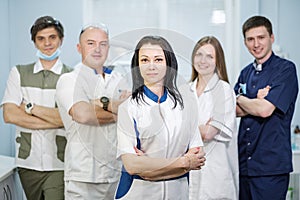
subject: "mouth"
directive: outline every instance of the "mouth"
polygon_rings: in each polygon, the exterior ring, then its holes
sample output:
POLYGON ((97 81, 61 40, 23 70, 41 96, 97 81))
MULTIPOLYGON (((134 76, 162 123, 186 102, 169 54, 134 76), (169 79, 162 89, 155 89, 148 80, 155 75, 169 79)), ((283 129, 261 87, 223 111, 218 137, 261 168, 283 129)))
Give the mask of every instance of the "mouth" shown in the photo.
POLYGON ((48 49, 44 49, 43 52, 46 54, 52 54, 53 52, 53 48, 46 48, 48 49))
POLYGON ((253 51, 255 54, 259 54, 264 50, 260 48, 261 49, 254 49, 253 51))
POLYGON ((150 76, 156 76, 158 74, 156 73, 148 73, 145 75, 150 76))
POLYGON ((91 57, 98 59, 102 57, 102 55, 98 54, 94 54, 90 56, 93 56, 91 57))
POLYGON ((198 68, 201 69, 207 69, 208 67, 209 66, 198 65, 198 68))

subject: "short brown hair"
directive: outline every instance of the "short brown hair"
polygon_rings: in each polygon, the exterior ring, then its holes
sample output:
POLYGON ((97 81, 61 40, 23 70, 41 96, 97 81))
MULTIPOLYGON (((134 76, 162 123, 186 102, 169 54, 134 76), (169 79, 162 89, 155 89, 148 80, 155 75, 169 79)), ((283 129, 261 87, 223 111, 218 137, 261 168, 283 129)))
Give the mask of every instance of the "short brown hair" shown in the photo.
POLYGON ((46 28, 53 27, 55 28, 57 32, 60 39, 62 39, 64 36, 64 29, 61 23, 57 20, 50 16, 43 16, 39 18, 38 18, 32 26, 30 30, 31 35, 31 39, 34 43, 35 42, 35 38, 38 32, 46 28))
POLYGON ((245 39, 245 33, 250 29, 262 26, 266 27, 267 30, 270 36, 273 34, 272 28, 272 24, 271 24, 270 20, 263 16, 254 16, 245 21, 242 27, 243 35, 245 39))

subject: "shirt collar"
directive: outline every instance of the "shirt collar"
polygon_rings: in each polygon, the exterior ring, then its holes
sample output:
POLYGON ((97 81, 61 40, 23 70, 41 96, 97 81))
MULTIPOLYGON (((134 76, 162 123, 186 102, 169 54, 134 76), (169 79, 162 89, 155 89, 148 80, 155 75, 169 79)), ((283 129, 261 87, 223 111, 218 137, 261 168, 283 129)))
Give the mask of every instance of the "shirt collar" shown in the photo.
POLYGON ((159 97, 155 94, 149 89, 145 86, 143 87, 144 91, 144 94, 150 99, 157 103, 158 103, 158 99, 159 99, 159 103, 164 103, 162 102, 166 101, 167 97, 167 90, 168 89, 164 88, 164 92, 163 96, 161 96, 160 100, 159 97))
MULTIPOLYGON (((107 74, 111 74, 112 73, 112 69, 111 69, 107 67, 103 66, 103 73, 107 74)), ((97 71, 94 69, 93 69, 95 74, 99 75, 98 74, 97 71)))
POLYGON ((253 67, 254 67, 256 71, 262 71, 262 64, 257 64, 255 60, 253 63, 253 67))
MULTIPOLYGON (((63 65, 63 64, 59 58, 56 62, 49 71, 50 71, 56 74, 61 74, 62 69, 63 65)), ((45 70, 42 65, 40 60, 39 60, 35 63, 34 68, 34 69, 33 73, 37 73, 41 71, 45 70)))
MULTIPOLYGON (((219 80, 220 80, 217 74, 215 72, 207 84, 205 88, 204 93, 212 91, 216 86, 219 80)), ((196 90, 198 79, 197 77, 192 83, 191 86, 191 90, 195 92, 196 90)))
POLYGON ((256 60, 254 60, 253 65, 254 69, 257 71, 262 71, 262 69, 266 67, 270 61, 275 55, 273 51, 271 55, 268 59, 268 60, 261 64, 257 64, 256 60))

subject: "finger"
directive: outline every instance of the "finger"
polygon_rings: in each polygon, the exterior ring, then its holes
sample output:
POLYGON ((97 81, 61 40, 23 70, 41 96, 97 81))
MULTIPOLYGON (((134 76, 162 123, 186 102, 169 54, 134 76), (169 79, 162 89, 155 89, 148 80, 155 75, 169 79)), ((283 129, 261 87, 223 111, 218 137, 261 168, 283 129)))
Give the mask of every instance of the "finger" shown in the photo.
POLYGON ((188 153, 191 154, 196 154, 200 151, 200 147, 197 147, 189 149, 188 153))

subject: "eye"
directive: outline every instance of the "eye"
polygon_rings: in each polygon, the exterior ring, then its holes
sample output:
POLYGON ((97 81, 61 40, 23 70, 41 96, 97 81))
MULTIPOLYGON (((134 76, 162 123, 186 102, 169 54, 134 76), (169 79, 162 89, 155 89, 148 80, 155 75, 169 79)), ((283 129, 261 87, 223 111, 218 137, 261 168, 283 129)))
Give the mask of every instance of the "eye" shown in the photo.
POLYGON ((90 41, 89 42, 88 40, 87 45, 92 46, 94 45, 94 42, 90 41))
POLYGON ((140 63, 143 63, 141 64, 146 63, 148 62, 148 59, 146 58, 142 58, 141 60, 140 58, 140 63))
POLYGON ((101 42, 100 45, 102 48, 106 48, 108 45, 108 43, 106 42, 101 42))
POLYGON ((212 55, 208 55, 207 56, 209 59, 213 59, 213 56, 212 55))
POLYGON ((164 59, 162 58, 159 58, 155 59, 155 61, 156 63, 160 63, 164 61, 164 59))
POLYGON ((195 57, 201 57, 202 55, 202 53, 197 53, 196 52, 195 57))
POLYGON ((43 41, 44 37, 37 37, 36 40, 41 41, 43 41))
POLYGON ((57 37, 57 35, 52 35, 51 34, 50 39, 55 40, 57 37))

